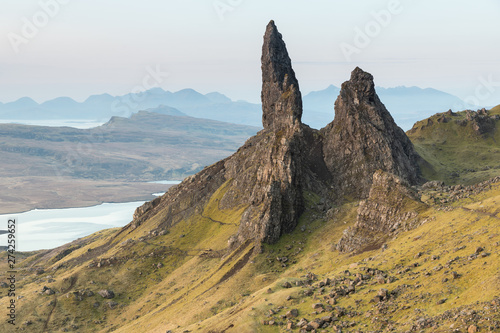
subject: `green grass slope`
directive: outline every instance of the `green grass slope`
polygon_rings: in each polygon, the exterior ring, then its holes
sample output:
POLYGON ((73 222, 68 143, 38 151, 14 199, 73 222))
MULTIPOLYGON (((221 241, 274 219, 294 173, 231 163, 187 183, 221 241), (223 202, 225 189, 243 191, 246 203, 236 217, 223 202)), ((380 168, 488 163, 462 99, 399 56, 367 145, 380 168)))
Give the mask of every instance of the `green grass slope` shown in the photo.
MULTIPOLYGON (((500 174, 500 120, 495 120, 495 129, 489 133, 479 134, 474 130, 472 122, 466 120, 466 111, 454 113, 451 117, 445 113, 437 114, 427 119, 418 122, 407 133, 419 154, 423 157, 426 162, 421 164, 423 175, 427 180, 442 180, 449 184, 474 184, 500 174), (448 119, 443 123, 443 118, 448 119)), ((500 105, 489 111, 489 115, 500 115, 500 105)))

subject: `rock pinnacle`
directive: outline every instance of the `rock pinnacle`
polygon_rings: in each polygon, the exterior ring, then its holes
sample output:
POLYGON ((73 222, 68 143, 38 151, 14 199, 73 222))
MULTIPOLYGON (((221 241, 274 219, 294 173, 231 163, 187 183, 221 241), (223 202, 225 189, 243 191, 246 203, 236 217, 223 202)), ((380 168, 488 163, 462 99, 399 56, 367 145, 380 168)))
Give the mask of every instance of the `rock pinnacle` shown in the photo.
POLYGON ((301 123, 302 109, 302 100, 297 79, 291 65, 291 61, 281 34, 278 31, 274 21, 270 21, 266 29, 262 51, 262 77, 263 81, 261 97, 262 101, 263 114, 262 118, 264 129, 276 131, 301 123))
POLYGON ((419 156, 414 149, 413 145, 402 129, 398 127, 392 117, 376 94, 373 76, 357 67, 351 74, 350 80, 343 83, 340 94, 335 103, 335 120, 323 130, 326 138, 324 147, 325 161, 333 175, 337 176, 337 187, 343 195, 359 198, 366 198, 370 189, 373 173, 379 169, 396 175, 411 184, 418 183, 420 173, 418 163, 419 156))

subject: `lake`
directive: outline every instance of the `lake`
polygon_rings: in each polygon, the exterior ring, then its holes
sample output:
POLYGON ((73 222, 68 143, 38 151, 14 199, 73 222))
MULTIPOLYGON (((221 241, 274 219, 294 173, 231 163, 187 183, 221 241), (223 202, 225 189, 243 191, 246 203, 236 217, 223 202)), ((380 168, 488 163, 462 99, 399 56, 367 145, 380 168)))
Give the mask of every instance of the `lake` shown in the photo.
POLYGON ((0 123, 13 124, 18 124, 38 126, 59 127, 71 127, 81 129, 85 129, 94 128, 102 125, 106 122, 102 121, 84 120, 22 120, 12 120, 0 119, 0 123))
MULTIPOLYGON (((0 230, 7 230, 7 222, 9 218, 17 218, 17 224, 16 237, 17 241, 16 251, 29 251, 54 248, 60 246, 77 239, 91 234, 100 230, 117 227, 121 227, 132 221, 133 214, 136 208, 144 203, 144 201, 136 201, 138 202, 118 203, 106 203, 96 206, 80 208, 54 209, 37 209, 22 213, 0 215, 0 230)), ((7 246, 7 235, 0 235, 0 246, 7 246)), ((178 184, 179 182, 168 181, 168 184, 178 184)), ((164 193, 155 193, 155 195, 161 195, 164 193)))
MULTIPOLYGON (((6 225, 9 218, 15 217, 18 220, 16 234, 17 244, 16 251, 29 251, 54 248, 103 229, 118 227, 124 226, 131 221, 134 212, 136 208, 145 202, 141 201, 138 202, 120 203, 105 203, 97 206, 80 208, 34 210, 17 214, 10 214, 0 215, 0 221, 3 230, 6 225)), ((6 245, 6 235, 0 235, 0 245, 6 245)))

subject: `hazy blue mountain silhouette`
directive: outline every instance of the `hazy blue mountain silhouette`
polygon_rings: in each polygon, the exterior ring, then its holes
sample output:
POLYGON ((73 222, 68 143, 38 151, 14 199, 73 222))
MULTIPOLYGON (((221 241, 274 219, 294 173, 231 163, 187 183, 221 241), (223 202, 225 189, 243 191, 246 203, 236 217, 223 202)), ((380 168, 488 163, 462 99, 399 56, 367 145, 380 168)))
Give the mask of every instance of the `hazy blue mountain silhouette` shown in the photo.
POLYGON ((114 116, 128 116, 143 110, 172 115, 185 115, 247 125, 260 126, 261 108, 259 104, 254 104, 243 101, 233 101, 223 94, 215 92, 204 95, 192 89, 186 89, 176 92, 166 91, 160 88, 154 88, 145 92, 137 94, 132 93, 115 97, 108 94, 96 95, 91 96, 81 103, 67 97, 60 97, 40 104, 27 97, 22 98, 14 102, 6 103, 0 103, 0 120, 14 120, 18 121, 39 119, 96 120, 105 122, 114 116), (169 112, 165 113, 166 108, 171 108, 169 112), (175 108, 177 112, 171 113, 175 108))
MULTIPOLYGON (((170 115, 197 117, 239 124, 255 126, 261 126, 261 105, 242 101, 234 101, 219 92, 213 92, 204 95, 192 89, 185 89, 175 92, 166 91, 160 88, 154 88, 141 93, 131 93, 121 96, 112 96, 108 94, 94 95, 89 97, 83 102, 78 102, 68 97, 59 97, 40 104, 28 97, 24 97, 16 101, 8 103, 0 103, 0 120, 15 120, 21 122, 25 120, 47 120, 54 119, 107 121, 114 116, 127 117, 142 110, 170 115)), ((442 112, 451 109, 457 110, 470 107, 456 96, 431 88, 406 87, 402 86, 393 88, 376 88, 378 94, 399 125, 405 129, 409 129, 414 122, 438 112, 442 112)), ((304 110, 303 117, 304 122, 315 128, 322 128, 333 119, 334 114, 333 107, 340 90, 338 87, 331 85, 323 90, 311 92, 303 97, 304 110)))

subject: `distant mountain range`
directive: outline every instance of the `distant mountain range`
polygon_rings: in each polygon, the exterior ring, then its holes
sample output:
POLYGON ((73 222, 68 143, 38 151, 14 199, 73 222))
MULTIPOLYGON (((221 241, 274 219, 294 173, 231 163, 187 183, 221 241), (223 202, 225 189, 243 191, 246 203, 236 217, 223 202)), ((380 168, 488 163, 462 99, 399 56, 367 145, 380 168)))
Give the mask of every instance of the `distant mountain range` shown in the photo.
POLYGON ((16 101, 0 105, 0 119, 17 121, 42 119, 95 120, 104 122, 115 116, 127 117, 139 111, 163 107, 154 112, 164 113, 169 107, 171 112, 175 109, 177 114, 166 113, 170 115, 178 115, 178 111, 185 115, 246 125, 260 125, 260 105, 241 101, 233 101, 221 94, 216 92, 204 95, 191 89, 186 89, 173 93, 157 87, 139 94, 129 94, 114 97, 108 94, 96 95, 91 96, 83 102, 79 103, 68 97, 61 97, 39 104, 27 96, 16 101))
MULTIPOLYGON (((166 91, 160 88, 155 88, 139 94, 128 94, 121 96, 112 96, 108 94, 94 95, 80 103, 68 97, 60 97, 40 104, 27 97, 8 103, 0 103, 0 119, 13 121, 62 119, 73 120, 94 120, 104 122, 115 116, 127 117, 139 111, 144 110, 170 115, 185 115, 198 118, 203 118, 245 125, 261 126, 261 105, 242 101, 233 101, 223 94, 215 92, 204 95, 192 89, 186 89, 175 92, 166 91)), ((402 87, 386 88, 377 87, 378 94, 399 125, 405 129, 409 129, 416 121, 433 114, 451 109, 456 110, 471 107, 456 96, 431 88, 402 87)), ((321 128, 333 120, 334 114, 333 105, 341 89, 332 85, 324 90, 311 92, 303 97, 304 112, 303 116, 304 122, 315 128, 321 128)))

